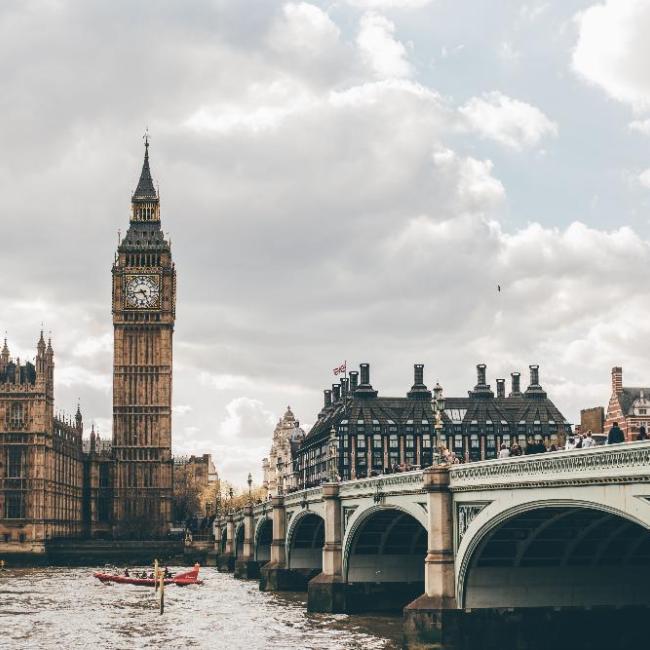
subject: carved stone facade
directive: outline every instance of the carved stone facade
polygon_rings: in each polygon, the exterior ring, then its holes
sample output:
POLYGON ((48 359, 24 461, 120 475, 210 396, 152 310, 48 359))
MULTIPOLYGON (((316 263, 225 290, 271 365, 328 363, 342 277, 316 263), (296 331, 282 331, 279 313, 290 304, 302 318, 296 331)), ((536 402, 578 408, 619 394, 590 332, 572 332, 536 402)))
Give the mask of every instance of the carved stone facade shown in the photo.
POLYGON ((114 370, 113 379, 113 454, 115 461, 114 507, 115 535, 144 536, 164 534, 171 522, 172 512, 173 461, 171 455, 172 343, 175 319, 176 273, 169 244, 161 230, 159 197, 153 183, 149 167, 148 146, 146 141, 144 163, 138 185, 133 195, 129 229, 119 245, 113 269, 114 370))
POLYGON ((47 539, 80 535, 82 530, 82 484, 83 480, 82 441, 83 423, 79 408, 74 419, 58 417, 54 415, 54 353, 50 342, 46 345, 42 333, 38 342, 35 364, 11 359, 6 339, 0 355, 0 549, 11 552, 43 553, 47 539))
POLYGON ((285 414, 278 422, 275 428, 269 457, 263 459, 264 488, 273 496, 278 495, 279 477, 282 477, 282 487, 284 491, 289 491, 298 487, 297 478, 293 470, 294 459, 301 444, 305 437, 305 433, 301 428, 291 409, 287 407, 285 414))

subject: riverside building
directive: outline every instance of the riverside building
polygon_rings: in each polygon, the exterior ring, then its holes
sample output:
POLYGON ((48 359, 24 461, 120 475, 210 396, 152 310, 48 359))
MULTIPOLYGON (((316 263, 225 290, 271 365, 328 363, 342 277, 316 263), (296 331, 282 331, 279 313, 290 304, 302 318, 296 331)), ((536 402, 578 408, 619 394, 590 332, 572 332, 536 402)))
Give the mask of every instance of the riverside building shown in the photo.
POLYGON ((324 391, 324 406, 293 460, 293 471, 302 486, 317 485, 329 476, 334 451, 337 474, 344 480, 366 477, 372 474, 390 472, 395 465, 429 466, 438 447, 445 446, 466 462, 496 458, 500 444, 519 443, 524 450, 529 439, 550 444, 563 444, 565 434, 571 432, 571 426, 549 398, 539 382, 539 369, 537 365, 530 365, 530 383, 522 392, 519 372, 512 372, 510 392, 506 394, 506 379, 496 379, 496 395, 486 381, 486 365, 477 365, 477 383, 466 397, 447 397, 441 414, 441 429, 435 429, 436 415, 432 402, 432 393, 424 383, 424 368, 422 364, 414 365, 414 383, 404 397, 383 397, 370 385, 370 364, 362 363, 359 372, 350 371, 350 377, 324 391))

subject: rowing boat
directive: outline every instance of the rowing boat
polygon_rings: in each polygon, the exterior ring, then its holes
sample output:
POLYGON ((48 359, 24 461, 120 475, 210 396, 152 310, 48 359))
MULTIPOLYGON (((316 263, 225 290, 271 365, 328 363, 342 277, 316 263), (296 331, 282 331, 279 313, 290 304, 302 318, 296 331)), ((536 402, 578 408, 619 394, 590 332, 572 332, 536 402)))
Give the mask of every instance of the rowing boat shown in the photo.
MULTIPOLYGON (((156 586, 156 581, 152 578, 143 578, 100 572, 96 572, 92 575, 104 583, 113 583, 152 587, 156 586)), ((203 584, 202 580, 198 580, 199 566, 197 562, 192 570, 164 579, 164 585, 172 585, 184 586, 194 584, 203 584)))

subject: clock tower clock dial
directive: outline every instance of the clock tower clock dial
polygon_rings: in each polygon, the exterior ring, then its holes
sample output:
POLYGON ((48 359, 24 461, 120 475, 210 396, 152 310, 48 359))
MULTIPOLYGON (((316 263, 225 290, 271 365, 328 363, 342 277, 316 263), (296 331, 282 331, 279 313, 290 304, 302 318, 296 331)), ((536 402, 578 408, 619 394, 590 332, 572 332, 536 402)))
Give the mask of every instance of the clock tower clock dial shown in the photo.
POLYGON ((138 185, 132 197, 131 215, 129 229, 119 244, 112 271, 113 279, 114 368, 113 375, 113 455, 116 461, 113 516, 115 536, 150 536, 164 534, 171 522, 172 476, 171 435, 172 357, 175 317, 176 273, 169 244, 161 230, 159 197, 152 180, 149 164, 149 144, 146 138, 144 162, 138 185))

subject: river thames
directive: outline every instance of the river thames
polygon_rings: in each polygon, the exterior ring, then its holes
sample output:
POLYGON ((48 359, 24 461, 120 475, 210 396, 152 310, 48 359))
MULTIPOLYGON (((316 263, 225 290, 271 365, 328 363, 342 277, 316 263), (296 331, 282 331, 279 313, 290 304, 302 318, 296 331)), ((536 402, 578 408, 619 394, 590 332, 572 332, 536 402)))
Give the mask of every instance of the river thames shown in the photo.
POLYGON ((157 601, 151 588, 122 585, 105 585, 92 577, 93 568, 31 568, 0 571, 0 648, 37 650, 64 649, 189 648, 226 648, 230 650, 294 649, 311 650, 394 650, 401 647, 401 617, 308 614, 305 607, 306 594, 275 594, 260 592, 256 581, 241 581, 210 568, 202 568, 200 576, 205 582, 200 586, 165 588, 165 615, 159 615, 157 601))

